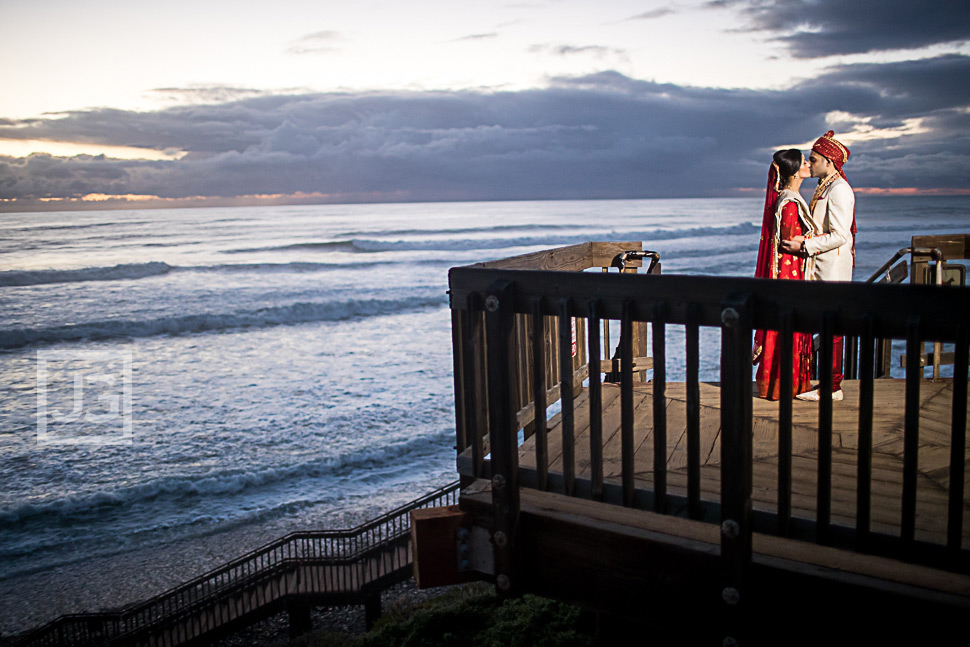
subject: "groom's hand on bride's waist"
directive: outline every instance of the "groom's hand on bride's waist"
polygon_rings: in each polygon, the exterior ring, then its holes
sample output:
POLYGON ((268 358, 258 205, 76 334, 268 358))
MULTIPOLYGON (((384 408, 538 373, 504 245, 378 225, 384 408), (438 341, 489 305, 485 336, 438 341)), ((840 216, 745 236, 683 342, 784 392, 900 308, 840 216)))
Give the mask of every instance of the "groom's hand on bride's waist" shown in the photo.
POLYGON ((790 240, 781 241, 780 247, 783 252, 791 254, 804 254, 804 242, 805 238, 802 236, 795 236, 790 240))

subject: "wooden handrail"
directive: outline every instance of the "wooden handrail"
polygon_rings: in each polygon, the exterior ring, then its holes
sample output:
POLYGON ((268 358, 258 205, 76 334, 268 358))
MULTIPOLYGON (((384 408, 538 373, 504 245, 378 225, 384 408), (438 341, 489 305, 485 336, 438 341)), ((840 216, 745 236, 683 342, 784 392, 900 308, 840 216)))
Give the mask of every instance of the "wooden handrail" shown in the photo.
MULTIPOLYGON (((581 271, 597 267, 606 268, 613 266, 614 260, 620 254, 630 251, 642 251, 642 243, 638 241, 629 242, 589 242, 476 264, 474 267, 493 269, 525 269, 563 271, 581 271)), ((642 259, 631 259, 626 264, 630 268, 642 267, 642 259)))

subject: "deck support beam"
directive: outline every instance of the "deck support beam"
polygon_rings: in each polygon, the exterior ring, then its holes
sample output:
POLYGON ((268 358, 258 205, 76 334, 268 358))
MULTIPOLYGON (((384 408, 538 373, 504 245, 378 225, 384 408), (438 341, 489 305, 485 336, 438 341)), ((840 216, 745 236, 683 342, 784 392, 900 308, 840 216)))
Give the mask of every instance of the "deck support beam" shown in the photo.
POLYGON ((289 635, 291 639, 296 638, 310 632, 312 628, 311 607, 309 603, 294 596, 286 603, 288 617, 289 631, 289 635))
POLYGON ((380 592, 376 592, 367 595, 364 599, 365 622, 365 626, 368 631, 373 627, 382 614, 382 609, 381 596, 380 592))
MULTIPOLYGON (((732 634, 719 633, 723 627, 714 619, 724 604, 718 592, 721 536, 716 525, 546 492, 522 490, 519 583, 528 592, 571 602, 600 613, 632 620, 653 637, 656 632, 673 631, 678 644, 721 644, 725 635, 737 638, 739 644, 779 644, 777 624, 769 619, 790 616, 794 610, 806 617, 831 615, 833 609, 851 609, 853 621, 836 630, 831 623, 799 623, 796 634, 784 634, 781 642, 796 644, 839 642, 847 635, 860 644, 898 644, 902 635, 915 644, 947 644, 954 635, 965 635, 966 616, 970 613, 970 577, 833 547, 812 545, 796 540, 757 534, 752 537, 753 552, 743 601, 750 612, 732 634)), ((462 494, 461 508, 477 518, 488 518, 492 505, 489 493, 462 494)))
POLYGON ((745 610, 752 606, 745 599, 748 593, 747 581, 752 559, 752 473, 753 451, 752 437, 751 326, 751 299, 749 294, 730 295, 724 302, 721 317, 722 322, 721 395, 721 488, 722 498, 721 539, 721 594, 725 631, 724 640, 739 640, 745 627, 745 610))
POLYGON ((511 594, 520 589, 517 577, 517 562, 516 558, 519 520, 519 481, 516 413, 513 407, 511 369, 514 364, 512 349, 514 283, 497 280, 486 293, 484 302, 485 310, 489 428, 489 435, 491 451, 492 496, 494 507, 494 519, 492 540, 495 547, 496 587, 501 594, 511 594))

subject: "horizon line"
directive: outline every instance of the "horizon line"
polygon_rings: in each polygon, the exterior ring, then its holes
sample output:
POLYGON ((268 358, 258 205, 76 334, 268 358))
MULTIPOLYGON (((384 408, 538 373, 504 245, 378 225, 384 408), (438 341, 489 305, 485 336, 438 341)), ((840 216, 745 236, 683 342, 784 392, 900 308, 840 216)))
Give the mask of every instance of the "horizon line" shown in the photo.
MULTIPOLYGON (((332 194, 296 192, 291 194, 254 194, 235 196, 190 196, 178 198, 166 198, 155 195, 122 195, 88 194, 78 197, 36 198, 0 198, 0 213, 21 213, 63 211, 228 207, 310 205, 425 203, 599 200, 722 199, 754 197, 765 189, 745 188, 734 188, 721 195, 643 196, 625 196, 557 197, 553 196, 517 197, 488 197, 434 198, 409 196, 401 192, 358 194, 332 194)), ((852 187, 856 194, 878 196, 928 197, 937 196, 947 197, 970 196, 970 188, 866 187, 852 187)))

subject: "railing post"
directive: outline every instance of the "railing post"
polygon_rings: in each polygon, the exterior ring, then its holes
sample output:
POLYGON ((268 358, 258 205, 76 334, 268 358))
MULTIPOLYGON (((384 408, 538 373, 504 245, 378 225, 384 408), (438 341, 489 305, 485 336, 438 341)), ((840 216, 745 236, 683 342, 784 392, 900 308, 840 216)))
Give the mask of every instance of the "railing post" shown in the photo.
POLYGON ((468 312, 456 308, 451 310, 453 359, 453 372, 455 399, 456 429, 456 448, 459 453, 471 445, 470 434, 466 422, 467 418, 464 409, 465 398, 463 397, 465 380, 472 379, 472 376, 464 375, 464 364, 463 353, 465 345, 466 326, 470 325, 468 312))
POLYGON ((570 300, 566 298, 560 301, 559 331, 559 350, 560 384, 562 451, 562 464, 564 492, 567 496, 573 496, 575 488, 575 457, 573 364, 571 348, 572 334, 572 320, 569 315, 570 309, 570 300))
POLYGON ((832 482, 833 404, 832 397, 834 338, 835 314, 827 310, 823 315, 822 330, 820 336, 818 382, 818 392, 819 396, 818 415, 817 484, 816 493, 816 535, 818 543, 824 544, 830 541, 832 482))
POLYGON ((891 374, 892 344, 892 339, 878 339, 876 343, 877 347, 875 358, 875 378, 889 378, 891 374))
POLYGON ((666 401, 665 397, 666 385, 665 364, 666 360, 665 335, 666 304, 660 301, 654 308, 654 318, 652 324, 654 367, 653 399, 654 445, 654 511, 661 514, 667 514, 667 475, 666 470, 667 448, 666 401))
POLYGON ((921 317, 917 314, 908 320, 906 371, 903 458, 903 485, 901 507, 901 539, 904 558, 911 558, 914 551, 916 516, 920 411, 919 394, 924 372, 920 362, 924 346, 921 334, 921 317))
POLYGON ((790 533, 792 488, 792 422, 793 404, 791 395, 793 388, 794 313, 790 308, 781 312, 781 326, 779 331, 781 366, 780 370, 781 378, 779 408, 778 453, 777 504, 778 530, 782 537, 790 533))
POLYGON ((700 519, 702 515, 700 494, 701 490, 700 469, 700 403, 699 380, 699 305, 691 302, 687 308, 687 323, 685 331, 686 341, 686 414, 688 465, 688 509, 690 519, 700 519))
POLYGON ((544 332, 545 328, 541 299, 535 299, 533 304, 532 325, 532 357, 534 415, 533 434, 535 441, 538 488, 543 491, 548 489, 548 476, 547 427, 546 412, 547 408, 546 395, 545 347, 544 332))
POLYGON ((599 316, 600 308, 599 303, 594 300, 589 305, 589 317, 587 325, 588 340, 587 345, 589 373, 589 434, 591 494, 594 500, 601 500, 603 493, 603 455, 602 432, 602 404, 601 367, 600 320, 599 316))
POLYGON ((747 593, 745 587, 752 558, 751 516, 752 468, 752 401, 751 348, 752 330, 749 294, 730 296, 722 305, 721 392, 721 529, 722 596, 725 641, 741 639, 738 632, 744 628, 743 615, 747 593))
POLYGON ((633 358, 632 340, 633 334, 632 305, 630 301, 623 301, 620 335, 621 357, 621 476, 623 504, 628 507, 632 507, 635 500, 635 472, 634 417, 635 409, 633 399, 633 374, 632 370, 633 358))
POLYGON ((870 545, 871 516, 873 424, 872 417, 874 406, 874 345, 878 343, 873 334, 874 318, 871 314, 865 317, 863 334, 860 340, 859 409, 859 435, 858 440, 857 473, 856 539, 858 549, 865 551, 870 545))
POLYGON ((380 618, 382 614, 381 595, 379 591, 366 594, 364 597, 365 623, 365 628, 369 631, 373 628, 375 624, 380 618))
POLYGON ((516 576, 515 562, 519 515, 519 502, 516 419, 512 404, 510 372, 513 366, 512 347, 514 283, 506 281, 496 281, 485 294, 485 313, 489 426, 491 456, 492 498, 495 517, 492 536, 495 552, 496 586, 501 593, 512 593, 520 588, 516 576))
MULTIPOLYGON (((466 441, 471 444, 472 450, 473 473, 476 478, 483 475, 484 452, 482 445, 484 414, 483 390, 481 385, 482 373, 480 341, 482 337, 481 330, 480 304, 476 294, 471 294, 467 300, 467 308, 464 314, 464 335, 462 355, 462 389, 464 421, 464 434, 466 441)), ((465 449, 461 446, 460 451, 465 449)))
POLYGON ((286 605, 289 623, 289 635, 291 640, 310 632, 312 628, 311 606, 305 601, 295 597, 287 601, 286 605))
POLYGON ((960 553, 963 533, 964 487, 965 478, 964 469, 966 441, 967 413, 968 353, 970 349, 970 333, 967 322, 963 321, 959 326, 954 352, 955 350, 951 425, 950 488, 948 506, 947 546, 955 564, 960 553))

